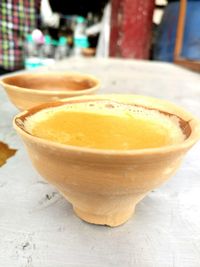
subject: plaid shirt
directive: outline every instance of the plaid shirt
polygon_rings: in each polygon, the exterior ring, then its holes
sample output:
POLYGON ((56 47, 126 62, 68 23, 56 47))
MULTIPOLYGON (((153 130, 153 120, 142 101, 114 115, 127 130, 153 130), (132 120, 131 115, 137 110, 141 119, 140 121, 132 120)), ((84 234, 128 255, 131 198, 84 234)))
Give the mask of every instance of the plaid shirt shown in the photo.
POLYGON ((23 68, 24 54, 24 41, 25 37, 28 33, 32 32, 33 29, 37 27, 37 20, 39 12, 40 0, 0 0, 0 67, 9 70, 15 70, 23 68))

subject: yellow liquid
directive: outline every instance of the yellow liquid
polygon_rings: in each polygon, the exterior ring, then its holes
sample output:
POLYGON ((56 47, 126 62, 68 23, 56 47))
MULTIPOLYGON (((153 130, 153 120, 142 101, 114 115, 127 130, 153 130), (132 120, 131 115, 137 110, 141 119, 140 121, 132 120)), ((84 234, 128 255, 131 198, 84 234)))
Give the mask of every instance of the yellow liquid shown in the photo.
MULTIPOLYGON (((72 110, 65 110, 59 109, 50 116, 46 115, 45 119, 40 120, 40 119, 35 120, 35 122, 31 124, 31 134, 38 137, 63 144, 91 148, 104 149, 125 150, 162 147, 176 142, 172 136, 171 125, 170 126, 157 119, 153 116, 147 117, 128 112, 114 113, 110 114, 102 112, 95 112, 72 110)), ((179 134, 179 140, 183 138, 180 132, 179 134)), ((174 127, 178 129, 175 125, 174 127)))

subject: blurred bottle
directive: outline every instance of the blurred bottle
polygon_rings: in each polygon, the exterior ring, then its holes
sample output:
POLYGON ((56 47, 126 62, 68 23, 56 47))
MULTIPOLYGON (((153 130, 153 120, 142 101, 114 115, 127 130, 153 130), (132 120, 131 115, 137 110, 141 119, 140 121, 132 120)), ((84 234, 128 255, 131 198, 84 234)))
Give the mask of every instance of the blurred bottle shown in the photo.
POLYGON ((55 60, 59 60, 63 59, 67 57, 69 53, 69 48, 67 42, 67 38, 63 36, 60 36, 57 47, 55 51, 55 60))
POLYGON ((85 49, 84 53, 85 53, 89 56, 94 56, 96 52, 96 49, 99 37, 99 33, 101 30, 101 24, 99 20, 98 21, 98 17, 89 12, 87 16, 87 26, 86 33, 88 37, 89 49, 85 49))
POLYGON ((87 15, 87 27, 89 27, 93 25, 94 25, 94 18, 92 13, 90 11, 87 15))
POLYGON ((74 48, 73 55, 76 56, 83 56, 83 52, 82 54, 84 48, 88 48, 89 47, 88 38, 85 32, 86 30, 86 21, 83 17, 79 16, 78 16, 76 20, 76 24, 74 32, 74 48))
POLYGON ((45 58, 53 58, 54 56, 54 49, 52 45, 52 44, 51 36, 49 35, 45 35, 45 40, 43 48, 43 54, 45 58))
POLYGON ((53 46, 52 40, 50 35, 46 34, 44 38, 44 43, 42 49, 41 58, 42 64, 43 66, 47 66, 55 63, 54 57, 55 51, 54 44, 53 46))
POLYGON ((25 47, 25 56, 24 63, 25 69, 31 70, 29 69, 34 69, 41 66, 42 65, 41 61, 40 52, 40 48, 39 50, 36 43, 35 43, 31 34, 29 34, 26 36, 25 47))

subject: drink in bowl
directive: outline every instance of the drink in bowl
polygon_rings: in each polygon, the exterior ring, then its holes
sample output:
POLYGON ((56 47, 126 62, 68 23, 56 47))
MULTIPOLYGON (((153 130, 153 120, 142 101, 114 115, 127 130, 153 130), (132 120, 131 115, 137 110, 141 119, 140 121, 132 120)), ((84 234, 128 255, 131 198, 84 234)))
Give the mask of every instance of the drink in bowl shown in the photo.
POLYGON ((101 95, 97 96, 87 96, 68 99, 35 107, 16 116, 14 120, 14 127, 23 139, 33 164, 41 175, 54 185, 73 206, 75 213, 84 220, 91 223, 115 226, 122 224, 128 220, 134 212, 136 204, 145 197, 147 193, 167 180, 178 168, 185 154, 197 141, 200 135, 200 125, 197 119, 181 108, 163 100, 137 95, 101 95))
POLYGON ((5 90, 11 102, 20 110, 25 110, 40 104, 48 102, 52 102, 57 101, 64 98, 76 96, 87 95, 94 94, 100 88, 100 83, 98 79, 91 75, 78 73, 74 72, 52 72, 45 72, 25 73, 10 75, 0 80, 1 84, 5 90))

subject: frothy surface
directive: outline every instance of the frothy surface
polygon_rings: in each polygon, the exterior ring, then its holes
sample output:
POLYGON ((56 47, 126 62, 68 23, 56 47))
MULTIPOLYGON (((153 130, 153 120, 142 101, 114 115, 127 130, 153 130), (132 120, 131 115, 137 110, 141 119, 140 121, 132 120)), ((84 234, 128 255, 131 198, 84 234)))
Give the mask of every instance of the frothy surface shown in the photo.
POLYGON ((168 116, 163 114, 158 111, 132 105, 119 103, 109 100, 95 101, 68 104, 61 106, 40 111, 29 117, 25 122, 25 127, 28 132, 33 135, 41 138, 64 144, 91 148, 125 150, 135 149, 152 148, 164 146, 182 142, 185 138, 179 126, 179 119, 175 116, 168 116))

